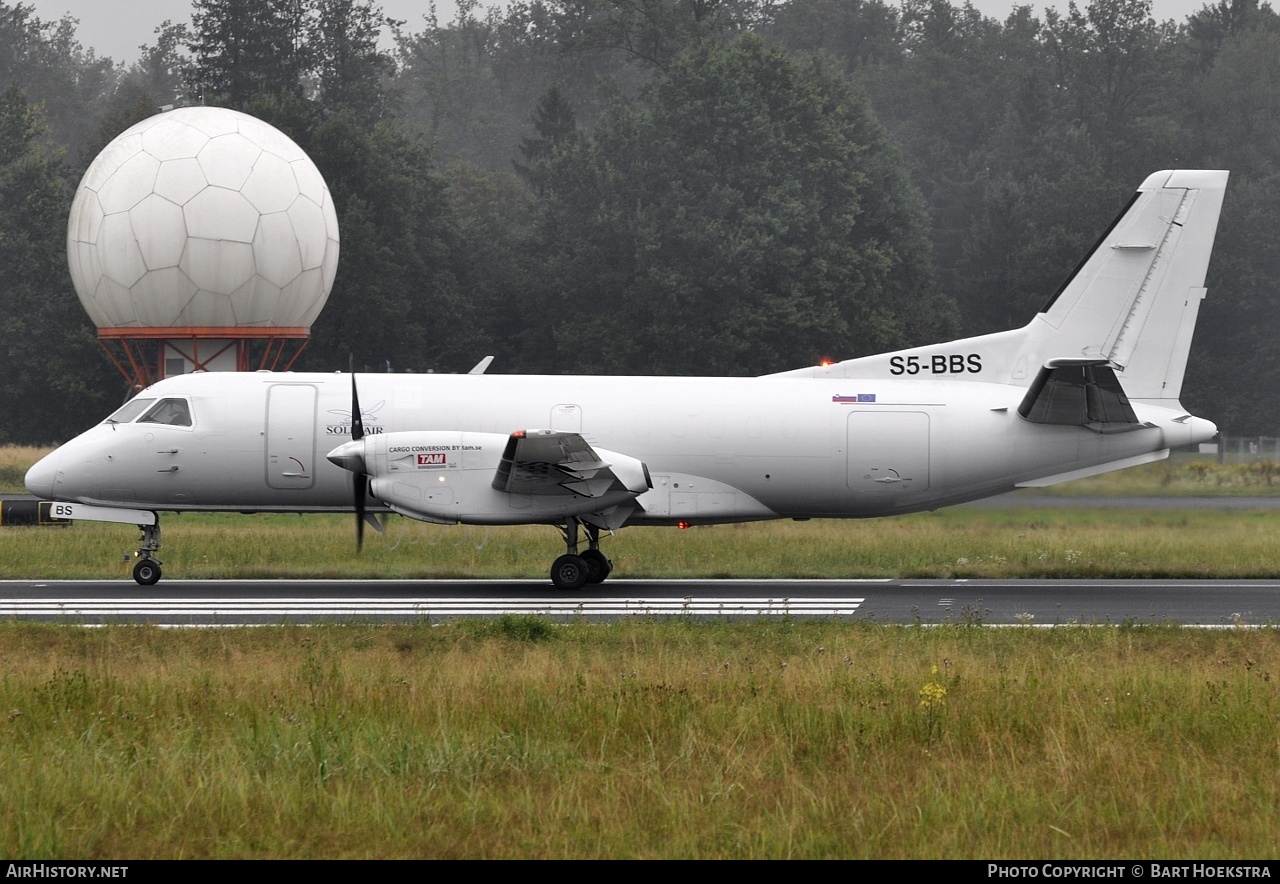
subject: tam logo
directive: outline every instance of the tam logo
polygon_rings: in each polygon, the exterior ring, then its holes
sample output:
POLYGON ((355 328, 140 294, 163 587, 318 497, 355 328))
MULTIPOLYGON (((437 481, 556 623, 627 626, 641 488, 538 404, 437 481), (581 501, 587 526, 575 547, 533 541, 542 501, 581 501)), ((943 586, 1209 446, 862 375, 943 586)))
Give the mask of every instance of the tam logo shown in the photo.
POLYGON ((416 455, 416 462, 418 466, 426 466, 445 465, 447 461, 445 453, 420 453, 416 455))

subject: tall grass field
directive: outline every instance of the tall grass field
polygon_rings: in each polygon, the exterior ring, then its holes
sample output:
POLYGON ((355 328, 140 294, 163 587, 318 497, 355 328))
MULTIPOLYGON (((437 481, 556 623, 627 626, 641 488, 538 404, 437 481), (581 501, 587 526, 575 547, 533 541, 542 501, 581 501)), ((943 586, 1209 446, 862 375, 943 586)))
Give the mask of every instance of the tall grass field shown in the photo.
POLYGON ((1280 803, 1280 634, 1273 630, 1190 630, 1167 627, 1063 627, 1050 630, 893 627, 815 622, 743 623, 639 620, 557 626, 536 617, 485 622, 186 630, 0 625, 0 783, 0 854, 10 857, 855 858, 1269 858, 1280 848, 1275 815, 1280 803))
MULTIPOLYGON (((861 521, 780 522, 695 528, 629 528, 603 540, 602 547, 615 563, 615 578, 1056 577, 1176 577, 1269 578, 1280 573, 1280 511, 1033 509, 983 510, 962 508, 888 519, 861 521)), ((551 559, 564 549, 558 532, 546 526, 495 528, 429 525, 392 516, 382 536, 367 532, 363 553, 356 554, 354 518, 350 516, 163 514, 164 544, 160 553, 167 579, 216 578, 546 578, 551 559)), ((139 531, 131 526, 81 522, 66 527, 0 528, 0 579, 128 578, 139 531)))
POLYGON ((28 469, 41 457, 50 452, 53 448, 32 446, 2 445, 0 449, 0 493, 25 493, 23 479, 28 469))

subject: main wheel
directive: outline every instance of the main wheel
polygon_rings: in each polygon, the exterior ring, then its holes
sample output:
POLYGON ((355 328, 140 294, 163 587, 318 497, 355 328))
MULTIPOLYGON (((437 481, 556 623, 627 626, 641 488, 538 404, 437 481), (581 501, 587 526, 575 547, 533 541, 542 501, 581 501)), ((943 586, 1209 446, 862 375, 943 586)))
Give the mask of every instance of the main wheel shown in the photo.
POLYGON ((160 579, 162 575, 159 563, 151 559, 140 559, 133 568, 133 576, 138 585, 149 586, 156 584, 160 579))
POLYGON ((600 584, 608 577, 612 570, 612 564, 607 556, 597 549, 588 549, 581 554, 581 558, 586 565, 588 574, 586 584, 600 584))
POLYGON ((579 556, 571 554, 565 554, 556 559, 552 566, 550 575, 553 583, 557 588, 567 591, 576 591, 587 583, 589 571, 587 563, 579 556))

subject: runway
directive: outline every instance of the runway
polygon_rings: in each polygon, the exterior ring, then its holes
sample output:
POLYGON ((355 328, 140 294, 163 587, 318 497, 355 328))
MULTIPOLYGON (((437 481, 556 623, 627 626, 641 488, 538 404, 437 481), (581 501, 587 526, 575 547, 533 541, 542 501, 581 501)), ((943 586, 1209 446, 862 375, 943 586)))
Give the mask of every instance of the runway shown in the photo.
POLYGON ((287 580, 167 581, 146 590, 130 581, 0 581, 0 619, 49 621, 72 624, 144 623, 171 626, 224 626, 355 621, 435 621, 460 617, 494 617, 508 614, 545 616, 558 620, 606 621, 635 616, 743 619, 816 618, 889 624, 1025 626, 1160 624, 1218 628, 1280 625, 1280 581, 1134 580, 618 580, 568 596, 543 581, 299 581, 287 580))

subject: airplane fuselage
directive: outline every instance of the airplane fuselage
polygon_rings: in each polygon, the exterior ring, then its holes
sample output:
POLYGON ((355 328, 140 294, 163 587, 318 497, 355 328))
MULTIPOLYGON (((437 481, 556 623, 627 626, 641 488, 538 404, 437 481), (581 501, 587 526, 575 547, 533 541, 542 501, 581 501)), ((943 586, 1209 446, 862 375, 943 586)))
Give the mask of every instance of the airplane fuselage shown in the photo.
MULTIPOLYGON (((1025 483, 1163 452, 1214 436, 1214 426, 1175 409, 1134 403, 1141 426, 1119 433, 1032 423, 1016 414, 1026 387, 962 380, 606 377, 370 374, 358 376, 366 434, 387 436, 420 487, 457 489, 415 515, 440 522, 547 522, 545 511, 522 518, 519 496, 507 503, 477 502, 496 465, 498 442, 516 430, 548 429, 580 434, 595 450, 623 453, 646 466, 652 487, 639 496, 625 524, 702 523, 778 518, 868 517, 930 509, 1003 492, 1025 483), (468 469, 484 482, 459 483, 468 469)), ((353 473, 326 460, 326 455, 351 438, 351 378, 347 374, 261 373, 197 374, 161 381, 138 397, 188 403, 189 425, 106 421, 66 444, 27 477, 32 492, 57 500, 154 510, 351 511, 353 473)), ((389 491, 373 502, 398 507, 389 491)))
POLYGON ((356 512, 357 548, 371 507, 440 523, 557 525, 566 546, 549 571, 554 584, 569 591, 606 580, 613 566, 600 547, 600 533, 632 524, 713 523, 785 518, 870 517, 932 509, 1032 485, 1047 485, 1160 459, 1173 448, 1213 439, 1217 427, 1184 411, 1179 399, 1228 175, 1222 170, 1167 170, 1151 174, 1066 282, 1024 327, 752 378, 486 375, 487 357, 469 375, 195 374, 163 380, 32 467, 25 480, 30 492, 51 500, 57 517, 137 524, 143 531, 133 577, 145 586, 160 579, 158 511, 356 512))

